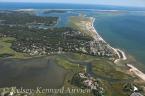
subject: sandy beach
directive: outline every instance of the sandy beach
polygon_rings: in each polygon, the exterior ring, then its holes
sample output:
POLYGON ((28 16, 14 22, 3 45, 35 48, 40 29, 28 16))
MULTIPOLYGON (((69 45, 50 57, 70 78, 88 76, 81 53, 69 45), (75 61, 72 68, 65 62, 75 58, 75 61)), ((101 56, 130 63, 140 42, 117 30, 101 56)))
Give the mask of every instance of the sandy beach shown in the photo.
POLYGON ((138 69, 134 66, 130 64, 128 64, 126 65, 130 68, 129 71, 134 74, 140 78, 145 81, 145 74, 138 69))
POLYGON ((103 39, 98 33, 94 27, 94 24, 95 18, 92 17, 91 20, 92 18, 92 25, 91 23, 92 31, 92 32, 96 34, 96 36, 94 36, 94 40, 95 39, 99 40, 107 44, 108 48, 112 49, 115 53, 115 55, 116 53, 118 57, 119 58, 114 61, 115 63, 121 60, 127 60, 127 58, 125 54, 125 52, 124 52, 120 49, 114 48, 103 39))
POLYGON ((120 49, 117 49, 113 48, 113 49, 116 53, 118 55, 118 59, 117 59, 113 62, 117 64, 120 60, 127 60, 127 55, 126 57, 125 52, 120 49))
MULTIPOLYGON (((96 38, 98 40, 100 40, 106 43, 110 49, 114 50, 115 54, 116 53, 118 57, 119 58, 115 60, 114 63, 116 63, 116 64, 122 60, 123 60, 123 61, 128 59, 125 53, 125 52, 120 49, 116 48, 114 48, 107 43, 106 42, 98 33, 94 27, 94 24, 93 26, 95 19, 96 18, 91 18, 92 20, 92 25, 91 25, 93 30, 92 31, 97 35, 93 37, 96 38)), ((145 74, 142 72, 137 68, 131 64, 127 64, 127 67, 131 68, 129 70, 129 71, 141 79, 145 82, 145 74)))

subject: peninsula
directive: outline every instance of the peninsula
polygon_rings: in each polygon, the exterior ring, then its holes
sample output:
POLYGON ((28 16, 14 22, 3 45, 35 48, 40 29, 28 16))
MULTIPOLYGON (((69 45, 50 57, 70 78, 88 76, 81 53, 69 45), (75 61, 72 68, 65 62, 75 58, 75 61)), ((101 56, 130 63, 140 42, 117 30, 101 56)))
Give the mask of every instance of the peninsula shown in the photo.
MULTIPOLYGON (((114 66, 122 64, 121 66, 125 65, 124 64, 123 60, 124 61, 126 61, 128 59, 125 53, 125 51, 124 53, 121 49, 115 48, 114 48, 110 45, 100 36, 96 30, 93 25, 95 20, 95 18, 91 17, 86 17, 81 14, 80 16, 74 16, 70 17, 70 22, 71 26, 72 26, 77 29, 86 34, 89 36, 93 37, 95 43, 92 43, 92 46, 94 47, 91 48, 93 53, 98 55, 103 54, 103 56, 110 56, 109 59, 113 61, 115 65, 114 66)), ((130 68, 124 72, 129 71, 129 74, 132 75, 137 76, 141 81, 145 83, 145 74, 135 67, 133 65, 125 63, 126 64, 126 68, 130 68)))
MULTIPOLYGON (((6 75, 0 78, 0 86, 3 86, 0 89, 0 93, 5 95, 6 94, 13 96, 18 96, 19 94, 13 92, 20 86, 30 87, 34 87, 38 86, 53 88, 71 88, 88 89, 90 93, 81 93, 83 94, 76 93, 75 96, 131 96, 136 93, 143 94, 145 93, 145 88, 144 86, 145 82, 144 73, 140 71, 131 64, 126 63, 128 59, 125 53, 120 49, 114 48, 101 37, 94 27, 95 18, 91 17, 87 17, 83 15, 77 16, 69 16, 68 26, 63 27, 59 27, 55 26, 59 21, 59 16, 38 16, 28 10, 18 10, 14 11, 0 11, 0 65, 1 71, 0 75, 6 75), (6 92, 3 92, 3 88, 9 86, 10 86, 6 92), (11 91, 11 86, 15 90, 11 91), (16 83, 16 88, 13 87, 16 83), (15 81, 14 83, 10 81, 15 81)), ((24 93, 24 95, 31 96, 48 96, 53 94, 38 94, 34 93, 30 94, 24 93)), ((70 10, 59 11, 55 10, 54 13, 63 14, 69 14, 70 10)), ((53 13, 53 10, 46 12, 42 12, 44 15, 53 13)), ((63 93, 62 96, 70 96, 70 94, 63 93)))

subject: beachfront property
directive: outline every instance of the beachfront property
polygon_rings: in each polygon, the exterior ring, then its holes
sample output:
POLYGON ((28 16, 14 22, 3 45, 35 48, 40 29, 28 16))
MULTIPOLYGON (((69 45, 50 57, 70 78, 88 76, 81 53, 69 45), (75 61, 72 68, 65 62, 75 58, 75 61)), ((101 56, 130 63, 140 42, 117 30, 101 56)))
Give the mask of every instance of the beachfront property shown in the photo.
POLYGON ((93 17, 86 17, 82 15, 78 16, 71 16, 70 19, 70 26, 72 26, 72 27, 77 29, 81 31, 79 32, 81 32, 88 35, 89 36, 93 38, 93 41, 90 42, 90 52, 95 55, 102 56, 112 57, 111 60, 114 61, 116 59, 120 59, 122 58, 117 50, 117 49, 114 48, 109 45, 97 32, 93 25, 95 20, 93 17))
POLYGON ((55 26, 54 22, 58 22, 58 18, 56 17, 50 17, 50 18, 34 16, 34 17, 30 15, 30 16, 20 11, 16 11, 16 12, 5 13, 1 14, 4 18, 2 19, 11 19, 10 15, 14 16, 15 17, 19 17, 19 23, 16 19, 18 18, 13 18, 13 20, 5 23, 1 23, 1 29, 0 36, 3 37, 12 37, 16 39, 12 42, 11 48, 17 52, 26 53, 30 55, 30 56, 37 55, 44 55, 59 54, 67 52, 81 53, 84 54, 93 55, 103 57, 108 57, 113 61, 118 57, 116 53, 112 47, 102 39, 96 31, 93 25, 95 19, 93 17, 89 17, 75 16, 70 17, 70 22, 73 22, 69 25, 73 24, 69 27, 58 28, 54 28, 42 29, 36 27, 34 28, 30 27, 30 24, 35 25, 46 25, 50 26, 51 21, 55 26), (26 22, 20 18, 33 18, 31 21, 31 19, 26 22), (77 29, 73 28, 73 25, 77 26, 77 29), (46 22, 42 23, 41 19, 46 22), (38 22, 32 22, 35 21, 36 17, 37 21, 38 22), (5 15, 9 13, 9 16, 5 15))

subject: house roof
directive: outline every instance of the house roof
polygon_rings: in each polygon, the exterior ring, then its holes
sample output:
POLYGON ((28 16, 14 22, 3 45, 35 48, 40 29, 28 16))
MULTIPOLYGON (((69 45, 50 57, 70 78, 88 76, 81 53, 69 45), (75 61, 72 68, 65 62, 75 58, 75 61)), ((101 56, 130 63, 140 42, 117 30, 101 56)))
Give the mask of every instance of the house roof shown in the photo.
POLYGON ((137 92, 135 92, 130 95, 131 96, 143 96, 143 95, 137 92))

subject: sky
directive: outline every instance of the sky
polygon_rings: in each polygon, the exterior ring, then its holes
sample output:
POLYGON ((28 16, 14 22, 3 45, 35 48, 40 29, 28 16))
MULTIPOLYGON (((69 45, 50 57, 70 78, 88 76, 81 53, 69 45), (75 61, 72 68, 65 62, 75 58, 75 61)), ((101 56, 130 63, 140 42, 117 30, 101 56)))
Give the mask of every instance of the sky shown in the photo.
POLYGON ((94 4, 109 5, 124 6, 130 6, 141 7, 145 7, 145 0, 0 0, 0 2, 36 2, 36 3, 40 2, 44 3, 42 2, 55 3, 68 3, 83 4, 94 4))

